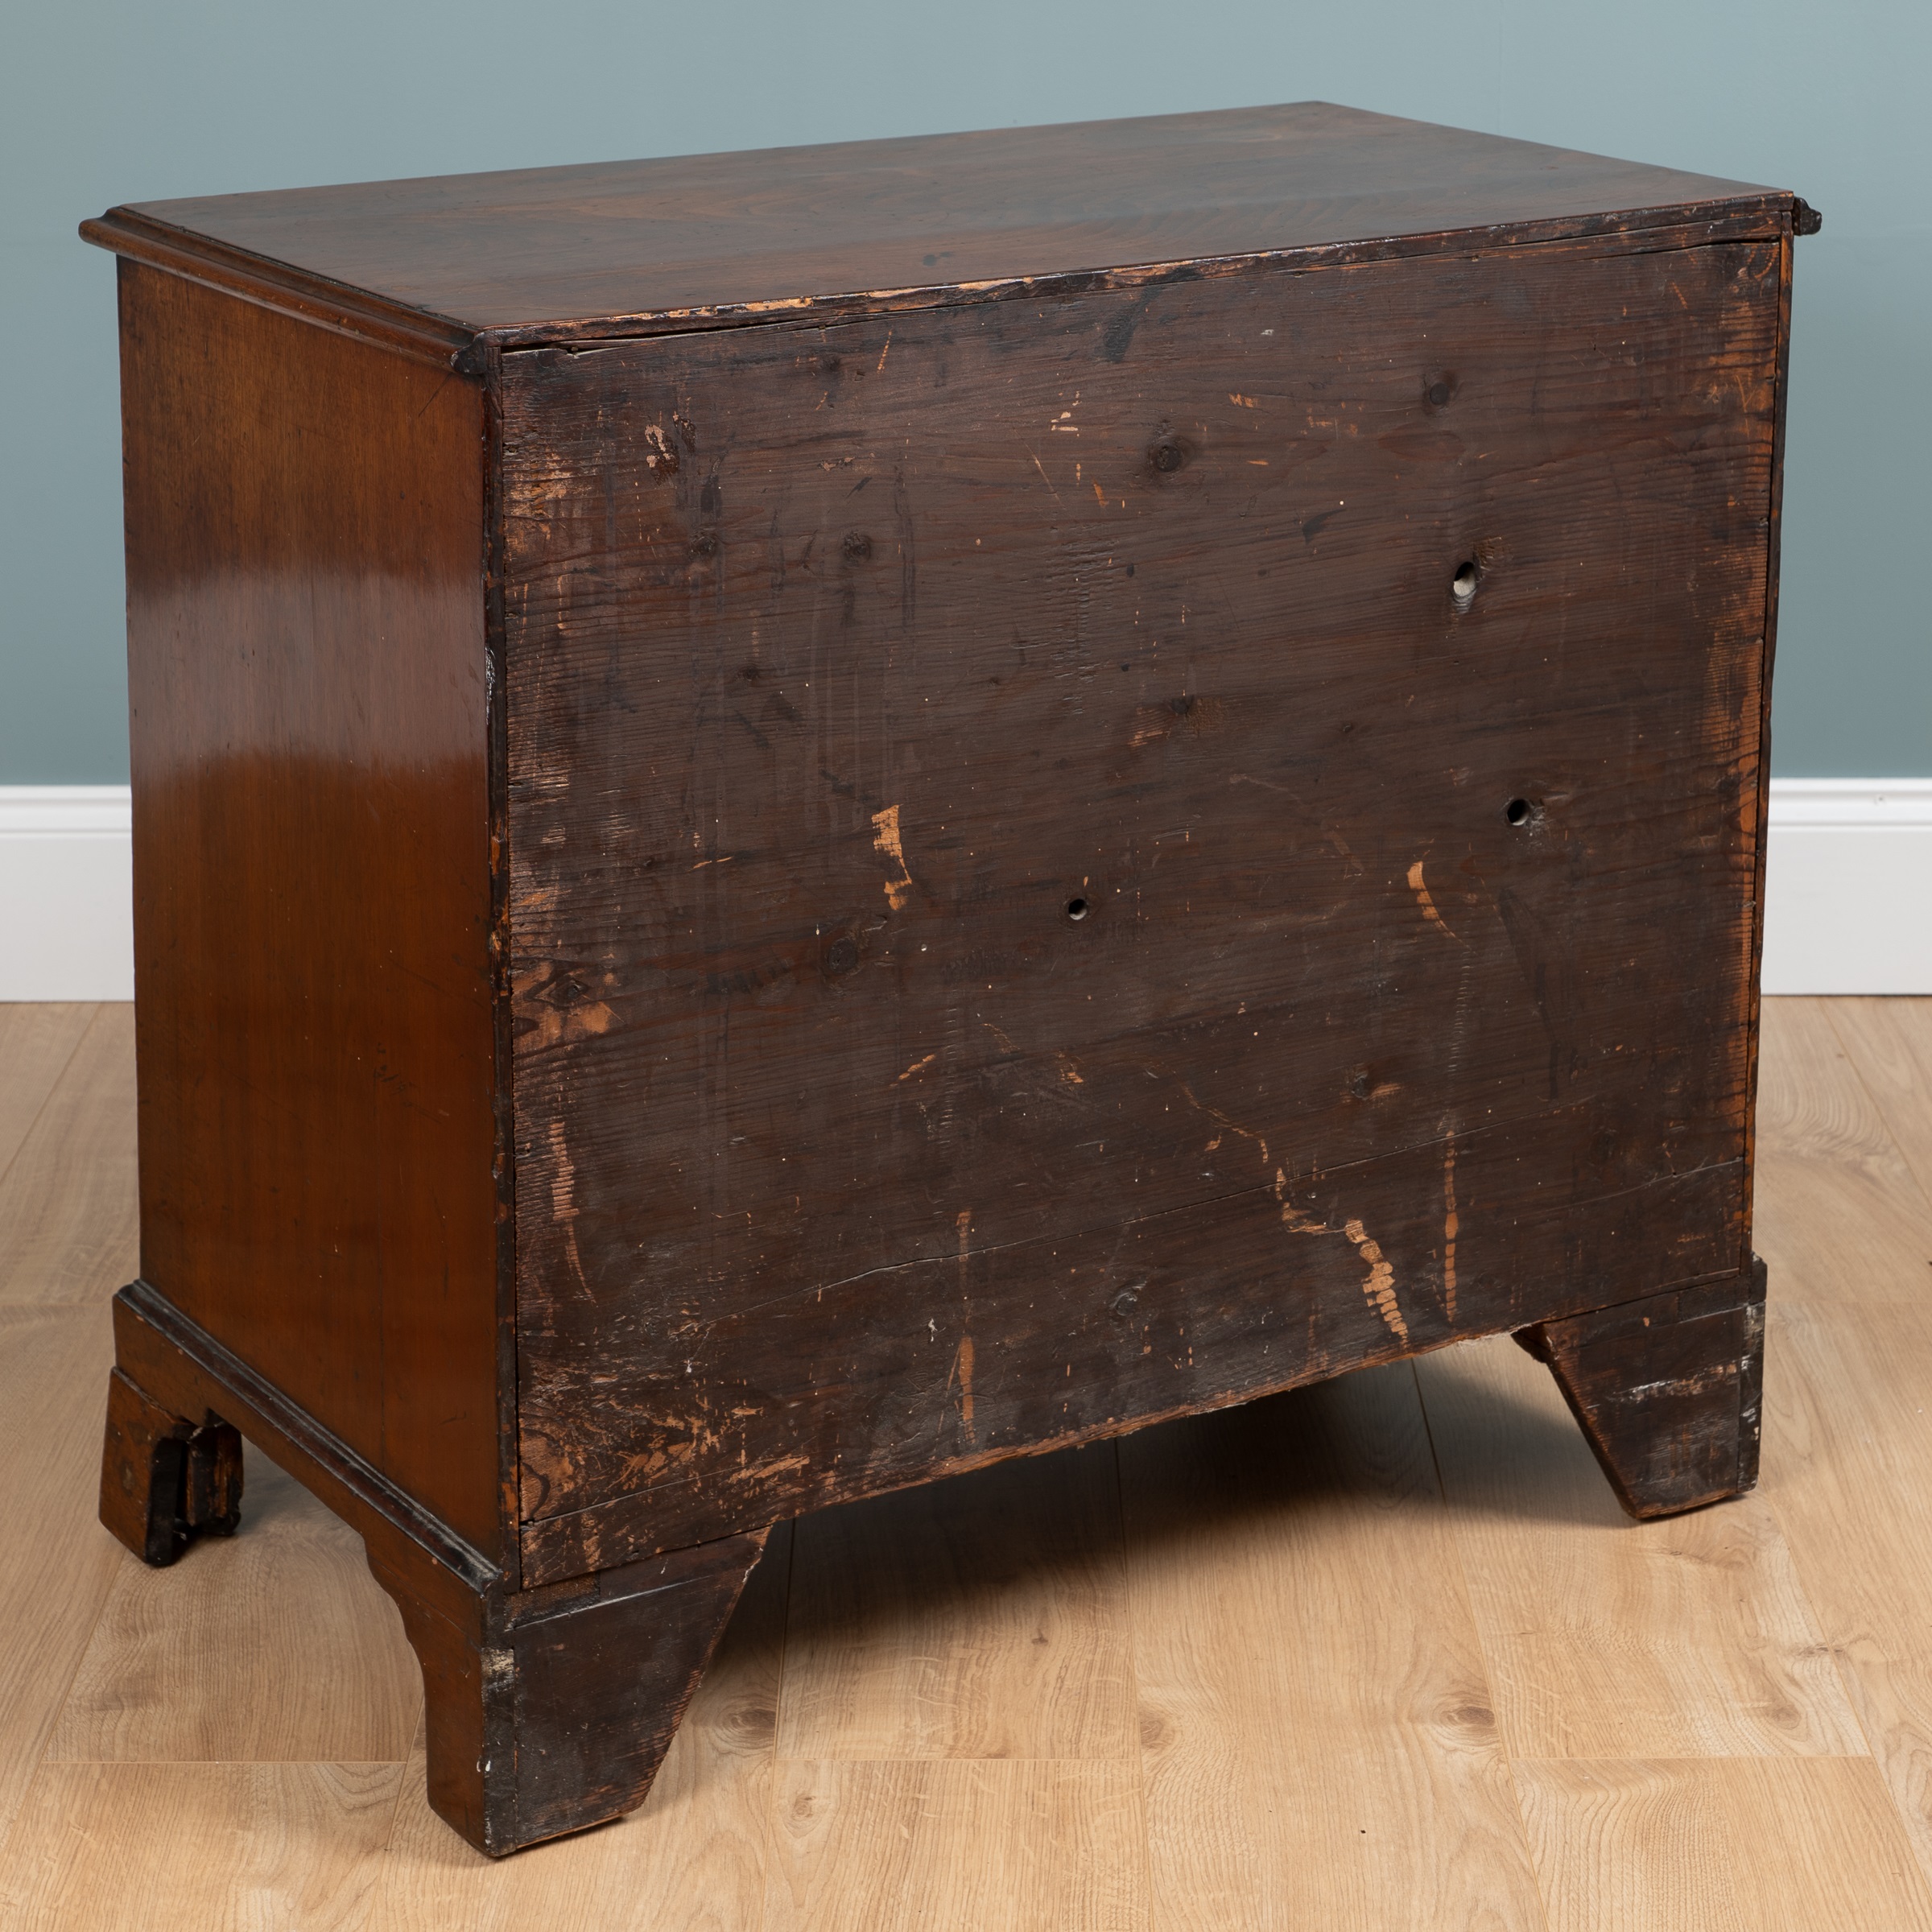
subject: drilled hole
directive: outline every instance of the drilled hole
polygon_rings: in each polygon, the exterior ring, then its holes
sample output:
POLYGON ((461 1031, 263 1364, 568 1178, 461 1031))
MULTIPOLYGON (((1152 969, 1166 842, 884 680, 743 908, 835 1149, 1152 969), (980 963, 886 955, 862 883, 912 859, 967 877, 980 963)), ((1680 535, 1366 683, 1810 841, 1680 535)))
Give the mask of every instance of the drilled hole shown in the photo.
POLYGON ((1088 901, 1084 897, 1075 896, 1067 902, 1065 910, 1069 919, 1077 922, 1084 919, 1090 910, 1088 901))
POLYGON ((1511 799, 1505 808, 1505 817, 1512 826, 1520 826, 1528 819, 1531 814, 1531 806, 1526 799, 1519 797, 1511 799))
POLYGON ((1476 591, 1479 575, 1477 566, 1474 561, 1465 561, 1457 570, 1452 580, 1452 593, 1459 605, 1466 606, 1472 601, 1476 591))

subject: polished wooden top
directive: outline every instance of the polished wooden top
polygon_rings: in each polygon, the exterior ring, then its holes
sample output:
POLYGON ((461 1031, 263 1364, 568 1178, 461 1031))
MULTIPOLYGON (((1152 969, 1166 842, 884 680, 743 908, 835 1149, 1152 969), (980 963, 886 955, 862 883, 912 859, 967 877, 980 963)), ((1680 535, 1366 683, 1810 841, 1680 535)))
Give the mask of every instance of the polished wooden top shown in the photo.
POLYGON ((1717 216, 1788 224, 1791 196, 1747 184, 1314 102, 1290 105, 681 158, 485 173, 157 202, 117 208, 81 231, 103 246, 231 287, 243 283, 321 320, 450 349, 486 335, 504 343, 552 341, 966 297, 1051 277, 1056 283, 1210 259, 1299 252, 1414 253, 1476 233, 1489 245, 1663 226, 1717 216))

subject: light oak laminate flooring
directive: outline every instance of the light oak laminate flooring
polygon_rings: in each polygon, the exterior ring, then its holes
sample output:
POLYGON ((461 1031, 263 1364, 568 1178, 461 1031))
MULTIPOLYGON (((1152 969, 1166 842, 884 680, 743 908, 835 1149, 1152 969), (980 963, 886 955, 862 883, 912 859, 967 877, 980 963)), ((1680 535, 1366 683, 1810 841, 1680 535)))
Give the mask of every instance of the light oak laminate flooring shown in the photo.
POLYGON ((1772 1269, 1765 1481, 1748 1500, 1651 1525, 1622 1518, 1546 1372, 1501 1337, 1218 1414, 806 1518, 774 1535, 645 1807, 625 1822, 493 1864, 430 1814, 423 1794, 419 1684, 392 1606, 368 1578, 355 1537, 252 1451, 242 1534, 148 1573, 93 1521, 111 1292, 134 1268, 133 1076, 126 1008, 0 1008, 0 1469, 12 1507, 0 1585, 0 1927, 514 1932, 869 1932, 924 1926, 1049 1932, 1472 1927, 1525 1932, 1932 1931, 1932 1001, 1766 1001, 1756 1242, 1772 1269))
POLYGON ((96 1007, 0 1176, 0 1305, 97 1307, 104 1282, 111 1288, 130 1278, 138 1264, 133 1010, 124 1004, 96 1007))

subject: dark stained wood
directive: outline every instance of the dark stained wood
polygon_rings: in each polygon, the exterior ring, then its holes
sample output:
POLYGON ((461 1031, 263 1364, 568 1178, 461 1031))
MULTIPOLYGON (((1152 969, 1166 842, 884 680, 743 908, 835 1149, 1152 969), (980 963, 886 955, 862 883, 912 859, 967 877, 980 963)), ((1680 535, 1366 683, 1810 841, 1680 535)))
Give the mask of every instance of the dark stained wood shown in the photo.
POLYGON ((506 343, 877 310, 890 301, 971 300, 1152 264, 1209 264, 1225 258, 1312 250, 1410 253, 1473 235, 1489 246, 1732 217, 1764 235, 1789 229, 1794 197, 1780 191, 1313 102, 1241 110, 203 198, 115 208, 85 231, 105 245, 295 307, 317 320, 436 355, 481 332, 506 343))
POLYGON ((395 1600, 424 1674, 428 1793, 433 1808, 481 1852, 497 1856, 625 1814, 644 1802, 684 1710, 766 1540, 764 1530, 531 1593, 488 1589, 455 1606, 435 1602, 421 1587, 415 1566, 397 1567, 371 1549, 371 1571, 395 1600))
POLYGON ((501 1547, 489 857, 485 730, 482 399, 478 386, 136 265, 122 265, 142 1277, 480 1549, 501 1547))
POLYGON ((1751 1480, 1763 1281, 1748 1261, 1767 731, 1794 196, 1308 104, 1221 114, 118 208, 84 232, 122 253, 142 1150, 142 1276, 118 1296, 101 1513, 149 1561, 235 1519, 241 1430, 356 1526, 424 1667, 431 1800, 473 1844, 500 1853, 634 1806, 771 1523, 797 1511, 1509 1329, 1548 1359, 1630 1508, 1692 1508, 1751 1480))
POLYGON ((510 1610, 506 1633, 515 1669, 511 1713, 516 1748, 514 1820, 497 1849, 509 1850, 623 1814, 643 1802, 680 1718, 767 1539, 763 1530, 614 1570, 550 1593, 530 1592, 510 1610))
POLYGON ((217 1418, 203 1422, 188 1438, 183 1488, 183 1517, 189 1533, 230 1536, 239 1526, 245 1476, 242 1438, 234 1426, 217 1418))
POLYGON ((110 1371, 101 1495, 101 1521, 134 1554, 157 1567, 174 1563, 196 1534, 230 1535, 238 1527, 243 1482, 241 1440, 236 1430, 211 1414, 200 1422, 170 1413, 118 1368, 110 1371))
POLYGON ((1674 1514, 1744 1492, 1756 1485, 1759 1466, 1766 1272, 1756 1257, 1732 1280, 1663 1294, 1572 1319, 1538 1324, 1516 1338, 1550 1367, 1626 1511, 1640 1519, 1674 1514))
POLYGON ((522 1454, 528 1577, 733 1530, 930 1472, 1220 1402, 1649 1286, 1734 1273, 1741 1249, 1766 551, 1781 258, 1773 242, 1612 254, 1590 244, 894 317, 804 336, 765 331, 503 359, 522 1454), (1451 580, 1473 559, 1480 580, 1466 609, 1451 580))

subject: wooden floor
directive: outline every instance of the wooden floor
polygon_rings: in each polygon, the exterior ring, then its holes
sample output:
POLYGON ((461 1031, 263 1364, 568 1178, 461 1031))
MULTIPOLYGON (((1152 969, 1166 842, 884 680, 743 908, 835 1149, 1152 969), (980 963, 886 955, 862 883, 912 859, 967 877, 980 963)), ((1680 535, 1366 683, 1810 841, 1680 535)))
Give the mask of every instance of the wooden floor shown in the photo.
POLYGON ((110 1294, 135 1268, 130 1013, 120 1006, 0 1008, 0 1926, 146 1932, 412 1928, 951 1932, 1521 1928, 1563 1932, 1932 1932, 1932 1001, 1766 1002, 1757 1244, 1772 1269, 1765 1482, 1751 1498, 1641 1527, 1621 1517, 1544 1370, 1499 1339, 1206 1418, 805 1519, 774 1539, 646 1809, 623 1823, 491 1865, 426 1810, 414 1662, 350 1532, 253 1454, 244 1534, 148 1572, 93 1521, 110 1294))

